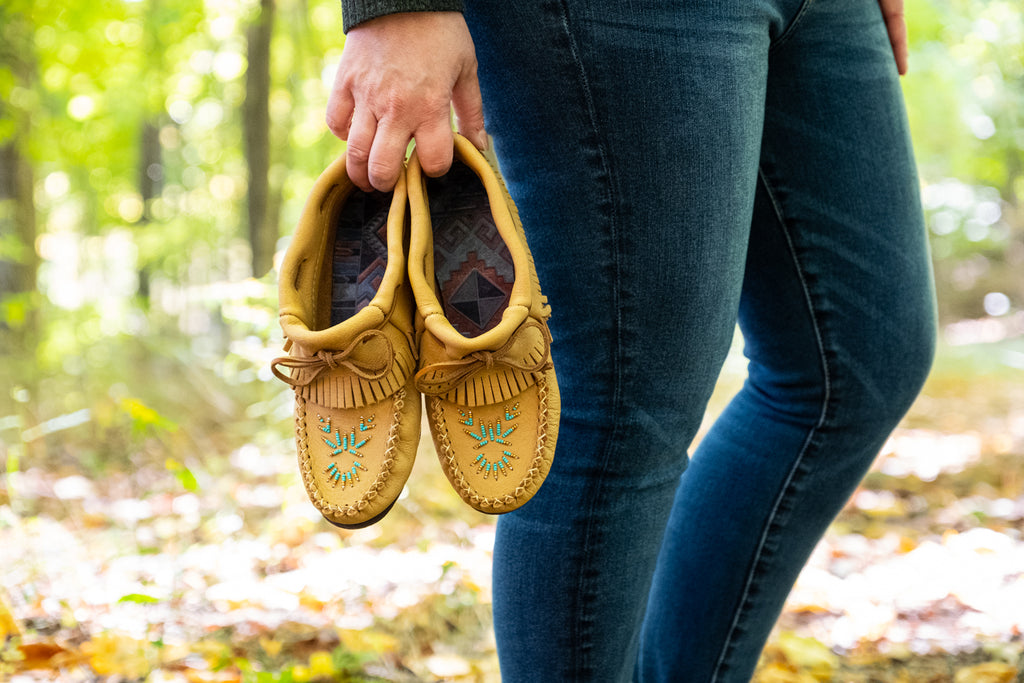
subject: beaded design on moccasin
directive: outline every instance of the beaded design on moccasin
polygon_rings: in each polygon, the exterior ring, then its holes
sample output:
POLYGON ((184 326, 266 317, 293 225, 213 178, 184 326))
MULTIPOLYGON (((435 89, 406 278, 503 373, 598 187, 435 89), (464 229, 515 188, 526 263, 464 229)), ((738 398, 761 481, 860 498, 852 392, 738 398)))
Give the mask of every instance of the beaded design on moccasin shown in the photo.
POLYGON ((550 469, 557 439, 560 403, 547 322, 551 310, 543 296, 518 214, 496 170, 467 139, 456 136, 453 168, 444 178, 430 179, 423 174, 414 150, 408 168, 411 227, 409 278, 416 300, 420 358, 414 383, 425 396, 429 426, 444 473, 464 501, 482 512, 504 513, 522 506, 536 493, 550 469))
POLYGON ((273 373, 295 389, 295 430, 300 472, 310 499, 328 521, 345 528, 358 528, 376 522, 390 510, 409 476, 419 440, 421 405, 414 383, 416 356, 413 332, 413 299, 406 280, 405 233, 407 200, 404 175, 392 194, 365 194, 350 183, 342 158, 326 169, 315 184, 283 262, 279 284, 281 319, 288 355, 272 362, 273 373))

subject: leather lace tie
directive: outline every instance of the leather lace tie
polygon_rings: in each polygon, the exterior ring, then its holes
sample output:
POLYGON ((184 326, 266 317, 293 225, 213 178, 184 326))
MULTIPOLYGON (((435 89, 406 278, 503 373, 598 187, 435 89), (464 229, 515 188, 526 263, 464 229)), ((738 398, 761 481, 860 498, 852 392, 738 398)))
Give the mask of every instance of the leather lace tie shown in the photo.
POLYGON ((440 396, 448 393, 462 384, 471 380, 478 374, 499 366, 534 374, 551 368, 551 337, 547 327, 534 320, 529 320, 523 324, 511 335, 506 343, 494 351, 475 351, 460 359, 432 364, 424 367, 415 375, 415 383, 418 390, 425 395, 440 396), (540 359, 530 363, 529 356, 517 358, 509 356, 511 349, 525 332, 530 327, 540 330, 543 342, 543 352, 540 359))
POLYGON ((271 368, 275 376, 293 387, 307 386, 323 373, 341 367, 346 368, 362 379, 373 381, 381 380, 391 372, 393 365, 394 349, 390 340, 381 330, 371 329, 358 334, 347 347, 339 351, 320 350, 313 356, 302 357, 290 356, 280 357, 272 361, 271 368), (372 341, 384 344, 380 354, 374 354, 383 359, 378 363, 373 365, 350 357, 356 348, 372 341), (286 375, 280 370, 279 366, 301 371, 292 376, 286 375))

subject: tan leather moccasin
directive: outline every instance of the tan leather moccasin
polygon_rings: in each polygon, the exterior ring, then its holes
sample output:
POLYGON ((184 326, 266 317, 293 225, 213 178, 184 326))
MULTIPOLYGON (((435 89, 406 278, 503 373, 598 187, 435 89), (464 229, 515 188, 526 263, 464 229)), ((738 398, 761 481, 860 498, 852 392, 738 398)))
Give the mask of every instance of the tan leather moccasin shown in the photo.
POLYGON ((406 280, 405 235, 407 201, 404 175, 392 193, 364 193, 350 182, 342 157, 329 166, 316 181, 282 265, 279 284, 280 319, 289 355, 273 361, 273 373, 295 389, 295 427, 300 471, 310 499, 327 520, 342 528, 359 528, 380 520, 396 501, 412 469, 420 433, 421 402, 414 385, 416 362, 413 332, 413 298, 406 280))
POLYGON ((498 173, 468 140, 456 135, 453 167, 443 178, 426 178, 414 149, 407 168, 411 224, 409 275, 418 311, 419 365, 415 386, 425 395, 430 428, 442 467, 453 487, 468 504, 485 513, 504 513, 522 506, 535 494, 549 471, 556 445, 560 408, 559 393, 550 351, 551 338, 546 322, 550 314, 516 210, 498 173))

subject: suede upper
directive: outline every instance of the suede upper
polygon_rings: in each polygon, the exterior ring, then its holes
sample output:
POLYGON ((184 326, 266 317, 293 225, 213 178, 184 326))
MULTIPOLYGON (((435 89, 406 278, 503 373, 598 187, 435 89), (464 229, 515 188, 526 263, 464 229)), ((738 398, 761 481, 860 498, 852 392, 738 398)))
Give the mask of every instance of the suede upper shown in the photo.
MULTIPOLYGON (((560 410, 557 382, 551 357, 551 338, 546 322, 551 310, 543 296, 515 207, 495 169, 469 141, 456 134, 454 160, 469 167, 486 191, 488 220, 470 229, 464 221, 444 224, 445 216, 432 221, 428 184, 414 150, 408 166, 411 237, 409 256, 409 280, 415 295, 418 316, 419 358, 416 386, 426 397, 428 421, 443 469, 457 492, 474 508, 489 513, 508 512, 526 503, 537 491, 549 469, 554 454, 560 410), (445 306, 439 299, 434 269, 435 238, 450 242, 463 235, 469 246, 482 229, 488 238, 503 241, 514 268, 514 281, 499 323, 475 336, 462 335, 445 315, 445 306)), ((477 264, 475 252, 465 253, 464 264, 477 264)))
POLYGON ((374 522, 386 513, 401 492, 411 470, 419 439, 421 402, 413 383, 416 361, 413 333, 413 302, 406 278, 404 247, 406 200, 404 177, 398 183, 390 200, 386 223, 387 259, 376 292, 366 305, 346 319, 331 326, 330 315, 334 293, 332 273, 340 210, 360 192, 349 180, 342 157, 330 165, 316 181, 283 262, 279 281, 280 319, 289 355, 273 361, 273 373, 294 388, 296 400, 295 425, 300 471, 310 499, 327 519, 342 527, 357 527, 374 522))

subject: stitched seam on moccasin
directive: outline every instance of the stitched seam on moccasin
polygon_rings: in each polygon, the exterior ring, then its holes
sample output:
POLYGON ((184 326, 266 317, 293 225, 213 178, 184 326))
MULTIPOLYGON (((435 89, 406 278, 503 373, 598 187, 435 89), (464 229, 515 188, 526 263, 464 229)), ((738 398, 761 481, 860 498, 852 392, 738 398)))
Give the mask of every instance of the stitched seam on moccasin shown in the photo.
POLYGON ((296 432, 301 474, 311 501, 317 509, 329 519, 341 523, 347 523, 347 519, 360 513, 377 496, 389 477, 395 461, 398 448, 399 430, 401 411, 404 405, 405 389, 403 388, 394 394, 392 419, 380 472, 365 494, 352 505, 339 506, 324 501, 314 478, 308 447, 307 433, 305 428, 306 400, 296 393, 296 432))

